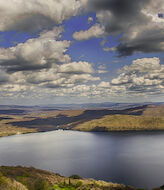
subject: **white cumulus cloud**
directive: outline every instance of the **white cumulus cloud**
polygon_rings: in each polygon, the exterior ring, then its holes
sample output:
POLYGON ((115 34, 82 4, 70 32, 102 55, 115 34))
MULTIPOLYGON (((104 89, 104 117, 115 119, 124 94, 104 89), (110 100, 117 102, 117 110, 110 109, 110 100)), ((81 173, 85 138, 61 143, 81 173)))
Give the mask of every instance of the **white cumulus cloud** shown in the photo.
POLYGON ((100 24, 96 24, 94 25, 87 30, 83 30, 76 32, 73 34, 73 38, 79 41, 83 40, 87 40, 93 37, 97 37, 95 38, 101 37, 104 33, 104 28, 99 25, 100 24))
POLYGON ((22 0, 0 0, 0 31, 10 30, 14 30, 28 32, 33 32, 54 26, 54 24, 59 24, 73 16, 77 15, 86 4, 87 0, 61 0, 63 1, 55 0, 30 0, 26 1, 22 0))

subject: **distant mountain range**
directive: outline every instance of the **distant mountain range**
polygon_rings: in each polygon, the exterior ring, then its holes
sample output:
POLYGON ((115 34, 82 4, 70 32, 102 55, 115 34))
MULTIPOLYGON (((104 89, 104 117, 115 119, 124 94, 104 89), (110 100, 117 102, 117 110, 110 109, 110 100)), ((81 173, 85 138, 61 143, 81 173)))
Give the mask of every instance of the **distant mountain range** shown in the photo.
POLYGON ((164 102, 150 102, 132 103, 118 103, 108 102, 105 102, 101 103, 93 103, 75 104, 57 104, 39 105, 30 106, 12 105, 0 105, 0 113, 1 111, 1 110, 16 109, 20 110, 18 112, 31 110, 51 110, 66 110, 83 109, 118 109, 118 110, 130 108, 145 105, 163 105, 164 103, 164 102))

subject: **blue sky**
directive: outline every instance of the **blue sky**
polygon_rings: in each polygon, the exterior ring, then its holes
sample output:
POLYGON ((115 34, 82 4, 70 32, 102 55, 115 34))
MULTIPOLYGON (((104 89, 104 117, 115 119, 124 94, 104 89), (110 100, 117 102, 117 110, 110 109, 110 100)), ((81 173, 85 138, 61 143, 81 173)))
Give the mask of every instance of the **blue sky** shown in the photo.
POLYGON ((164 85, 164 36, 163 32, 164 20, 158 13, 164 11, 164 1, 158 0, 159 6, 155 6, 152 0, 140 2, 135 0, 136 10, 133 6, 130 1, 123 1, 125 4, 124 9, 120 11, 119 3, 116 5, 111 2, 114 0, 105 0, 101 2, 94 0, 88 2, 87 0, 71 1, 74 8, 67 8, 68 2, 64 1, 59 3, 58 1, 54 0, 51 6, 48 2, 40 1, 39 4, 44 7, 41 11, 37 5, 38 0, 31 0, 27 3, 23 5, 23 0, 16 6, 12 5, 14 1, 10 0, 8 4, 0 3, 4 13, 4 17, 0 19, 0 86, 1 104, 41 104, 44 100, 45 104, 54 103, 74 103, 110 101, 119 102, 163 101, 164 85), (45 10, 45 5, 48 7, 49 11, 45 10), (31 7, 27 11, 26 7, 31 7), (34 14, 30 13, 37 12, 34 14))

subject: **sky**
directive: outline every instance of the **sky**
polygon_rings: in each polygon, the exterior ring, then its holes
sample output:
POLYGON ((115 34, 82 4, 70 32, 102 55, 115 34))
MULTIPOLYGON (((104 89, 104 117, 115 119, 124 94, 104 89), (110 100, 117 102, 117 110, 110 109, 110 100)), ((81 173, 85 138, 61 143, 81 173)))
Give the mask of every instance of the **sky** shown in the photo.
POLYGON ((0 0, 0 104, 36 105, 45 104, 89 103, 100 102, 157 102, 164 101, 164 0, 66 0, 30 0, 26 1, 22 0, 0 0))

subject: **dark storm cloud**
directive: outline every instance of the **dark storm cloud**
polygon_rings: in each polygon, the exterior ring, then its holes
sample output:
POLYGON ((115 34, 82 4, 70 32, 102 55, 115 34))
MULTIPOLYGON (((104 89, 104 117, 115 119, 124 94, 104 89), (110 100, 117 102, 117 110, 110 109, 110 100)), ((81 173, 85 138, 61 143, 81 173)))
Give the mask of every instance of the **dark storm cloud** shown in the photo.
MULTIPOLYGON (((145 31, 145 29, 141 34, 141 31, 139 36, 125 43, 124 42, 124 37, 123 37, 121 42, 116 48, 119 53, 120 56, 127 56, 131 55, 135 52, 142 52, 147 53, 156 52, 160 52, 164 51, 164 45, 163 47, 164 39, 164 31, 160 30, 162 29, 157 27, 159 26, 154 26, 154 28, 152 27, 151 26, 149 31, 145 31), (156 27, 158 28, 155 28, 156 27)), ((125 39, 126 42, 128 40, 126 39, 125 39)))
POLYGON ((109 10, 116 16, 126 16, 123 18, 129 18, 130 15, 134 17, 134 15, 137 15, 142 7, 147 3, 151 1, 147 0, 100 0, 90 0, 89 3, 89 8, 96 10, 109 10))
POLYGON ((164 51, 164 34, 163 30, 164 26, 164 20, 158 17, 158 11, 164 11, 164 0, 158 0, 155 1, 151 0, 94 0, 90 0, 88 3, 88 10, 95 11, 97 18, 98 22, 105 28, 105 34, 114 35, 122 34, 122 37, 120 39, 120 44, 115 48, 118 52, 120 56, 126 56, 131 55, 136 52, 142 52, 146 53, 155 52, 159 52, 164 51))
MULTIPOLYGON (((89 0, 89 5, 90 9, 92 9, 96 11, 105 11, 110 11, 110 16, 109 16, 102 18, 107 32, 111 32, 116 33, 114 32, 119 32, 119 33, 125 30, 126 30, 125 26, 128 27, 128 25, 135 23, 143 22, 143 20, 147 20, 147 18, 141 13, 141 9, 147 4, 151 1, 149 0, 100 0, 102 1, 96 0, 91 0, 90 2, 89 0)), ((102 14, 104 13, 102 12, 101 12, 102 14)))

